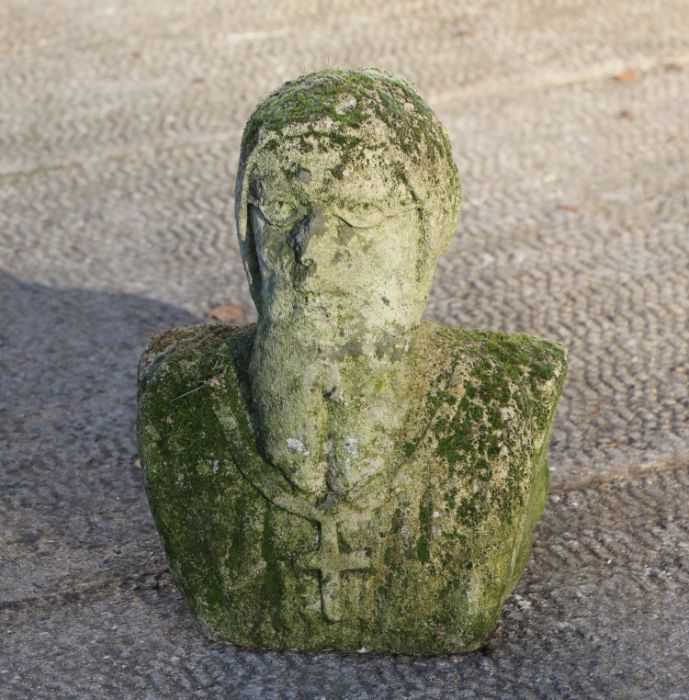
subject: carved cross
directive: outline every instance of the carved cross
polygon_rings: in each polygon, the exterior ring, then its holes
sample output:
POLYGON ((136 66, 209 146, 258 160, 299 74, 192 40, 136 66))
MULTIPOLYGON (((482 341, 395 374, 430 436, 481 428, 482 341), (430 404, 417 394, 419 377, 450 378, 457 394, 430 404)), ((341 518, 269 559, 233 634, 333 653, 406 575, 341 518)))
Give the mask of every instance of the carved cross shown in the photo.
POLYGON ((340 574, 345 571, 369 569, 370 565, 370 559, 363 550, 346 554, 340 553, 337 537, 337 523, 335 519, 320 520, 320 540, 319 549, 313 554, 308 557, 304 563, 306 569, 319 571, 322 606, 322 611, 326 619, 333 622, 340 621, 339 601, 340 583, 340 574))

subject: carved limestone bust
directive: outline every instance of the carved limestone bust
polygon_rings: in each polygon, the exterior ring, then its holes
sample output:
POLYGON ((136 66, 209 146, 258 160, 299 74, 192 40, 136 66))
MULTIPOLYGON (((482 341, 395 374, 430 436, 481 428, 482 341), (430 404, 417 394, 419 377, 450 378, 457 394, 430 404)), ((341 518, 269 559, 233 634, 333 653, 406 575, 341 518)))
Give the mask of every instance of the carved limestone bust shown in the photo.
POLYGON ((259 316, 258 324, 236 327, 201 325, 167 332, 153 338, 140 363, 138 434, 147 494, 175 579, 207 635, 251 648, 442 653, 476 649, 497 624, 503 603, 523 571, 534 527, 544 507, 548 483, 547 446, 567 367, 561 346, 536 337, 449 328, 422 320, 437 261, 456 232, 461 190, 447 135, 432 111, 405 80, 376 70, 326 70, 286 83, 258 106, 245 128, 235 193, 236 222, 245 269, 259 316))

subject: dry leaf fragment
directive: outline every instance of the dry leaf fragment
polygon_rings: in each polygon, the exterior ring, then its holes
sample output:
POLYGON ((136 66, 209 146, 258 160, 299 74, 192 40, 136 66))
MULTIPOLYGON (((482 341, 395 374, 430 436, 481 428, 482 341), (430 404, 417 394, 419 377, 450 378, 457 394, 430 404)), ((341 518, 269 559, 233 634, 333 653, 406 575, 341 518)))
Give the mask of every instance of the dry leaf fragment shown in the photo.
POLYGON ((614 76, 614 80, 618 82, 631 82, 636 80, 637 76, 636 71, 630 69, 614 76))
POLYGON ((635 117, 633 113, 627 110, 623 110, 618 113, 617 117, 619 120, 628 121, 634 121, 635 117))
POLYGON ((571 212, 578 212, 580 209, 580 204, 576 203, 567 203, 561 205, 561 209, 571 212))
POLYGON ((234 321, 245 319, 246 313, 242 308, 232 304, 225 304, 212 308, 207 315, 208 318, 226 324, 230 324, 234 321))

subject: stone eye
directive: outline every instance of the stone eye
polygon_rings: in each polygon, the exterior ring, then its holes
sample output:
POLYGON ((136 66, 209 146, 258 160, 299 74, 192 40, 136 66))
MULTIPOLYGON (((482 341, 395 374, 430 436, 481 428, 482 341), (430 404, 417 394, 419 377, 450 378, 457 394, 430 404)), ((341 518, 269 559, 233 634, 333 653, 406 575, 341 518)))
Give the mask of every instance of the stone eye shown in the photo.
POLYGON ((364 229, 374 227, 380 224, 384 219, 389 218, 390 214, 382 211, 376 208, 358 208, 352 209, 342 210, 337 214, 338 218, 348 226, 354 228, 360 228, 364 229))
POLYGON ((278 226, 284 226, 295 222, 300 216, 300 209, 294 205, 280 200, 265 202, 260 207, 262 214, 269 223, 278 226))

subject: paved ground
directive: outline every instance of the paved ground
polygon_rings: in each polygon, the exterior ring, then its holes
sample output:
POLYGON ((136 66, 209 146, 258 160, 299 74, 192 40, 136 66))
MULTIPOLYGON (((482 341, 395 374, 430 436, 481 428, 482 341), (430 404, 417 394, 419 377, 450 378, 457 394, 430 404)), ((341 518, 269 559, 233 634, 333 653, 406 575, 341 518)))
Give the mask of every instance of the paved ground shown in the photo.
POLYGON ((0 680, 2 698, 96 698, 247 697, 354 698, 540 697, 687 698, 689 694, 689 125, 689 4, 688 0, 478 2, 346 0, 239 3, 224 1, 5 0, 0 7, 0 680), (241 127, 258 100, 283 81, 309 69, 340 64, 375 65, 407 75, 427 98, 449 129, 467 194, 460 233, 438 270, 429 316, 449 324, 532 332, 561 340, 571 351, 572 367, 552 446, 553 492, 526 575, 506 608, 502 628, 483 653, 438 659, 254 653, 204 642, 171 582, 143 494, 133 437, 136 361, 149 335, 159 329, 192 322, 216 304, 231 302, 251 310, 231 222, 232 192, 241 127))

